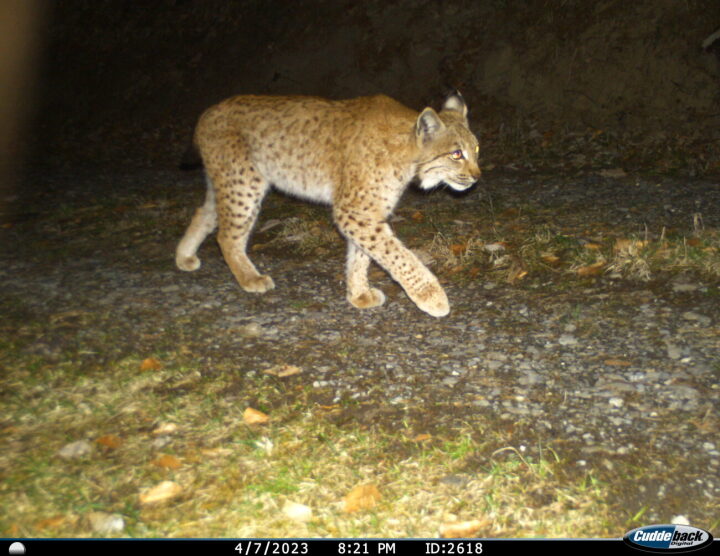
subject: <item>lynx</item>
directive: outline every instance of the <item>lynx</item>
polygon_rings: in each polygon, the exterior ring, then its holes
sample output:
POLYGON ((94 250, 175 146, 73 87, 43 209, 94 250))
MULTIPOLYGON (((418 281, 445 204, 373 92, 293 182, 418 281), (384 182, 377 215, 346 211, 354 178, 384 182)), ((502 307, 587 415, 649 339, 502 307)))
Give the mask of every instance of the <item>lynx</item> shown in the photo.
POLYGON ((207 190, 204 205, 197 209, 176 251, 176 264, 181 270, 192 271, 201 267, 196 252, 202 241, 219 225, 218 241, 225 259, 240 286, 247 292, 265 292, 275 287, 271 277, 259 273, 245 252, 263 197, 272 185, 281 191, 304 199, 331 204, 334 223, 347 241, 346 283, 348 301, 358 309, 380 306, 386 301, 383 292, 369 285, 367 272, 371 259, 385 269, 422 311, 439 318, 450 312, 449 300, 437 279, 395 235, 387 221, 407 185, 416 177, 422 189, 431 189, 443 183, 458 191, 469 189, 480 177, 478 141, 468 127, 466 102, 458 92, 448 97, 439 113, 427 106, 419 114, 384 95, 343 100, 329 100, 313 97, 234 96, 210 108, 201 115, 193 138, 205 167, 207 190))

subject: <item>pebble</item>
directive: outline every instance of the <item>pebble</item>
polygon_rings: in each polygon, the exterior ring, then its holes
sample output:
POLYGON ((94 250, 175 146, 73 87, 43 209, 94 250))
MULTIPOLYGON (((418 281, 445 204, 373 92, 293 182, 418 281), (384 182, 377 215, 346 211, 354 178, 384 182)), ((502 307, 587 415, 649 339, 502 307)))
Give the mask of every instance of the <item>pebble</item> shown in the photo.
POLYGON ((120 533, 125 529, 125 523, 123 517, 118 514, 112 514, 98 511, 96 512, 91 512, 86 516, 89 522, 92 530, 96 533, 105 535, 106 534, 120 533))
POLYGON ((77 459, 85 456, 91 453, 93 449, 92 445, 87 440, 80 440, 64 445, 58 452, 59 456, 64 459, 77 459))
POLYGON ((567 346, 574 346, 578 344, 578 340, 573 336, 569 334, 564 334, 559 337, 558 342, 560 345, 567 346))

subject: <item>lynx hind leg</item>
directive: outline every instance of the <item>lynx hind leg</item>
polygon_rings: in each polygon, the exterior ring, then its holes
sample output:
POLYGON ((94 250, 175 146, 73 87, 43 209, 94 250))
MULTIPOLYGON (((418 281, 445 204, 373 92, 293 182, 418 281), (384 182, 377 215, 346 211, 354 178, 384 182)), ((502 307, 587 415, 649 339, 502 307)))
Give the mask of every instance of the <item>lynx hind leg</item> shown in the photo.
POLYGON ((201 262, 196 254, 199 247, 203 241, 217 226, 217 218, 215 202, 215 196, 211 180, 206 176, 207 189, 204 205, 196 210, 191 222, 176 249, 176 264, 179 269, 186 271, 192 271, 196 270, 201 266, 201 262))
POLYGON ((250 234, 258 215, 261 202, 270 186, 269 182, 265 179, 248 159, 236 142, 233 146, 232 169, 221 164, 212 178, 216 186, 217 202, 217 211, 219 227, 218 240, 225 260, 242 289, 248 292, 263 293, 274 288, 274 283, 270 276, 260 274, 247 255, 246 249, 250 234))
POLYGON ((352 241, 348 241, 347 266, 346 270, 347 282, 347 299, 354 307, 362 309, 376 307, 382 305, 386 299, 384 293, 380 290, 369 286, 367 273, 371 258, 366 254, 352 241))

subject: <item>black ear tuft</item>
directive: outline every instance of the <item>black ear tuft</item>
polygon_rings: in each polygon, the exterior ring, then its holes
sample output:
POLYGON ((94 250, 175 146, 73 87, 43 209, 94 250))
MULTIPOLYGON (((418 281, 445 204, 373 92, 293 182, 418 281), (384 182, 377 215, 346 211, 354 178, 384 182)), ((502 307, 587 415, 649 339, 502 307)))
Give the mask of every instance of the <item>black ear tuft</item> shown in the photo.
POLYGON ((444 102, 442 110, 447 110, 456 111, 460 113, 464 119, 465 117, 466 119, 468 110, 464 99, 458 90, 448 96, 444 102))

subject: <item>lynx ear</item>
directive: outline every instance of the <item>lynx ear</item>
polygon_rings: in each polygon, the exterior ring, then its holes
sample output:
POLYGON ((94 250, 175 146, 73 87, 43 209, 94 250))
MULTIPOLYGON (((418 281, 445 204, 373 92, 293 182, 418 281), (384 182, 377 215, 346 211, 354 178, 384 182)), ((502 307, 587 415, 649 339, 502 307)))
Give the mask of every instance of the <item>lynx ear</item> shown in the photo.
POLYGON ((446 99, 442 109, 445 110, 457 111, 461 114, 463 118, 466 118, 468 110, 464 99, 460 93, 457 91, 452 94, 446 99))
POLYGON ((445 125, 442 121, 437 113, 431 107, 426 107, 419 116, 417 121, 415 130, 418 141, 422 143, 425 143, 431 140, 440 132, 445 129, 445 125))

